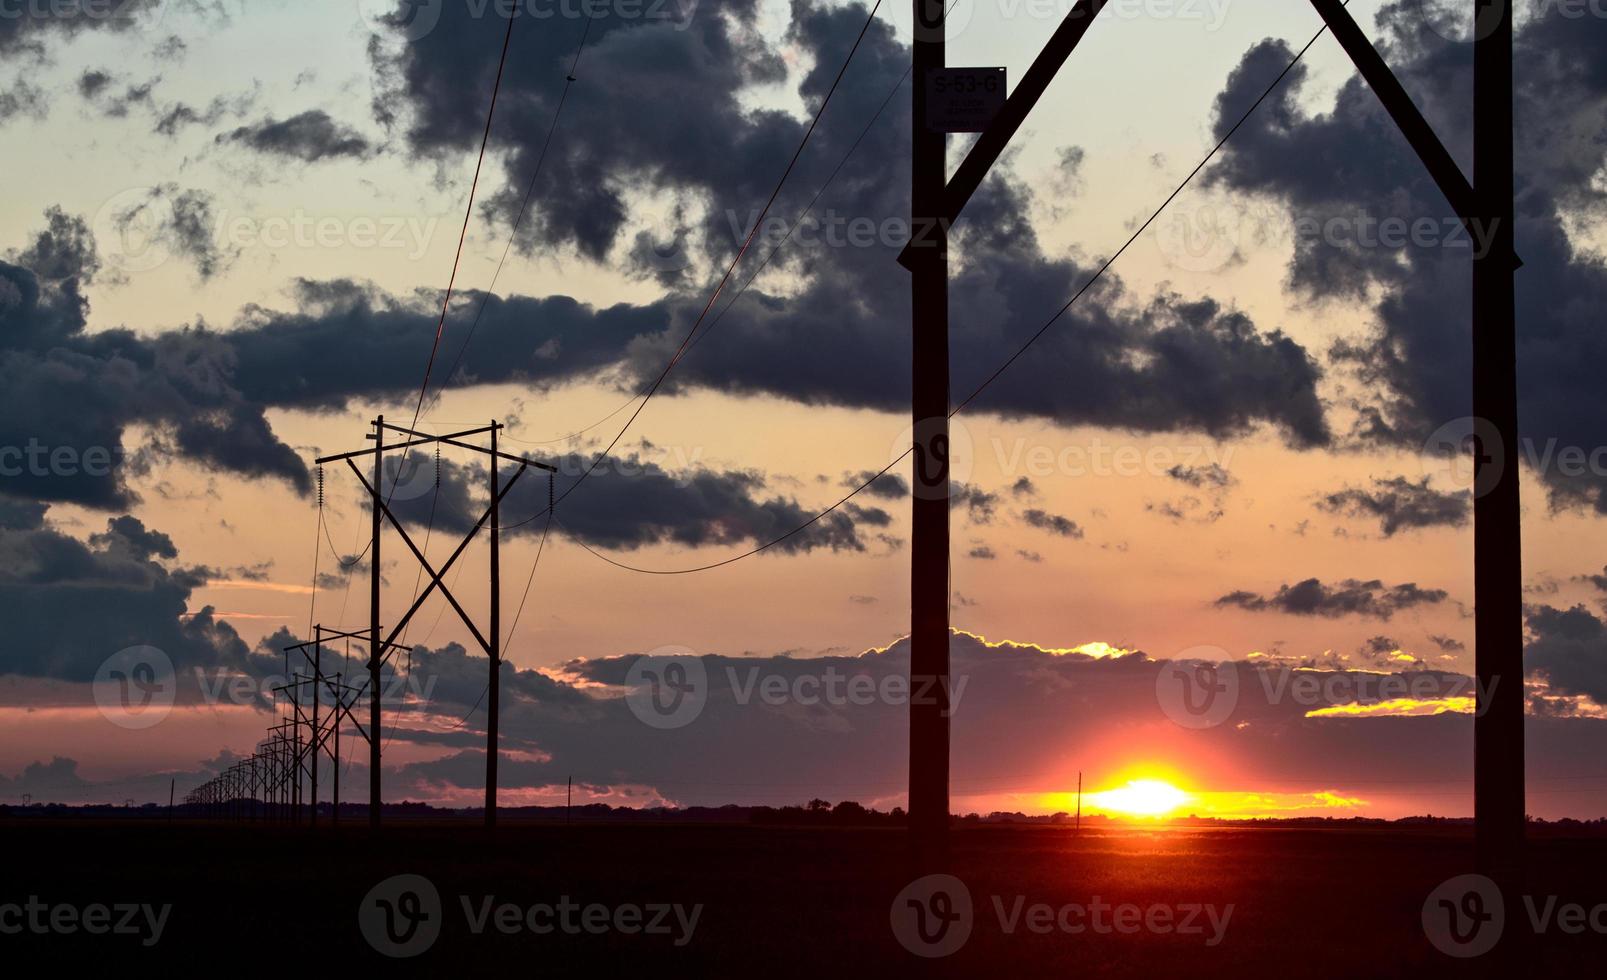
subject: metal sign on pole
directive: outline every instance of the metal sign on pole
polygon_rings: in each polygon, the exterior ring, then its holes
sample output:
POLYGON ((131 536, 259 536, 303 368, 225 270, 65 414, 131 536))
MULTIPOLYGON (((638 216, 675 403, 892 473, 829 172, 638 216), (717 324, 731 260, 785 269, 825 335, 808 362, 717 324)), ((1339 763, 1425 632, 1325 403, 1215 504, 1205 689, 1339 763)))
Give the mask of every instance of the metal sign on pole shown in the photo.
POLYGON ((1002 67, 930 68, 925 75, 926 93, 925 125, 928 129, 944 133, 983 133, 1003 109, 1006 99, 1006 69, 1002 67))

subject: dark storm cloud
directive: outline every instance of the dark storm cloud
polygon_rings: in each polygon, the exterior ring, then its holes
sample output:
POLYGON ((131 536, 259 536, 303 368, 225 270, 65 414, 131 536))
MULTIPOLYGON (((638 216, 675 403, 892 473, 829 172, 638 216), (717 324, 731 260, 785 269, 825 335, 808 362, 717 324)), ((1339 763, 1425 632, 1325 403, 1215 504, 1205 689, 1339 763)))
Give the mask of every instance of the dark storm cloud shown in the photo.
MULTIPOLYGON (((807 522, 819 509, 769 491, 763 474, 742 470, 718 471, 701 467, 672 471, 653 461, 635 455, 603 459, 579 488, 560 503, 555 513, 559 532, 596 547, 631 550, 656 544, 674 544, 687 547, 765 543, 807 522)), ((440 496, 435 496, 432 473, 419 483, 403 478, 407 500, 393 500, 391 507, 403 521, 463 533, 480 517, 488 503, 489 473, 478 465, 465 467, 443 460, 440 496)), ((869 550, 865 528, 886 528, 893 517, 880 508, 849 503, 773 548, 780 553, 808 552, 818 548, 858 552, 869 550)), ((508 531, 540 537, 546 524, 548 481, 544 473, 529 469, 503 502, 503 525, 508 531)), ((594 456, 571 454, 542 460, 560 468, 556 489, 561 492, 591 467, 594 456)), ((511 475, 505 464, 502 479, 511 475)))
POLYGON ((267 118, 218 136, 217 142, 239 144, 261 153, 289 157, 308 162, 315 162, 329 158, 350 157, 360 158, 368 154, 371 148, 369 142, 353 128, 339 123, 322 110, 309 110, 285 119, 267 118))
POLYGON ((78 94, 98 108, 104 115, 115 118, 125 118, 135 106, 149 108, 154 104, 152 94, 158 79, 152 79, 144 82, 123 84, 119 77, 108 71, 100 69, 91 69, 81 74, 77 83, 78 94))
POLYGON ((1074 521, 1061 515, 1055 514, 1035 508, 1023 511, 1022 516, 1023 521, 1030 526, 1065 538, 1081 539, 1084 535, 1083 529, 1074 521))
POLYGON ((1377 579, 1366 581, 1347 579, 1329 586, 1314 577, 1295 584, 1281 586, 1276 594, 1269 596, 1247 591, 1237 591, 1223 596, 1214 602, 1217 607, 1237 607, 1252 611, 1274 611, 1295 615, 1334 618, 1347 615, 1356 615, 1387 620, 1400 611, 1426 605, 1436 605, 1447 601, 1448 595, 1444 590, 1422 589, 1412 582, 1388 587, 1377 579))
POLYGON ((1178 481, 1195 488, 1224 489, 1233 485, 1235 481, 1231 475, 1221 464, 1213 463, 1200 467, 1191 467, 1179 464, 1167 470, 1167 475, 1178 481))
POLYGON ((47 226, 27 248, 0 262, 0 464, 6 468, 7 492, 44 501, 69 501, 107 509, 124 508, 133 499, 126 480, 131 463, 123 437, 128 426, 143 425, 153 430, 152 451, 239 473, 283 478, 301 490, 309 487, 307 473, 296 453, 274 438, 258 403, 250 402, 231 385, 237 357, 229 345, 203 327, 169 332, 148 339, 122 329, 86 331, 88 304, 82 292, 101 268, 94 242, 84 222, 54 209, 47 214, 47 226))
POLYGON ((1396 650, 1400 649, 1400 645, 1391 637, 1383 635, 1376 635, 1363 642, 1361 652, 1376 656, 1385 656, 1396 650))
POLYGON ((1332 513, 1378 520, 1385 537, 1394 536, 1398 531, 1436 527, 1463 527, 1470 521, 1472 501, 1466 492, 1443 492, 1432 489, 1427 477, 1416 483, 1402 476, 1388 479, 1374 479, 1372 489, 1348 488, 1329 495, 1319 502, 1319 507, 1332 513))
MULTIPOLYGON (((159 23, 169 0, 52 0, 48 2, 8 3, 0 13, 0 64, 20 66, 21 70, 3 81, 4 88, 0 90, 0 122, 21 114, 43 119, 49 107, 46 92, 29 81, 28 76, 50 60, 53 46, 88 32, 131 34, 159 23)), ((129 104, 149 99, 149 90, 134 86, 112 104, 113 114, 126 114, 129 104)))
MULTIPOLYGON (((782 46, 800 46, 812 65, 798 87, 807 105, 817 106, 864 21, 864 8, 794 5, 791 29, 778 39, 748 28, 753 8, 738 2, 680 20, 598 18, 564 118, 563 133, 543 165, 537 206, 520 235, 525 249, 568 247, 607 262, 633 241, 631 193, 709 200, 709 211, 665 232, 668 239, 690 231, 687 260, 712 269, 729 258, 803 133, 807 121, 742 104, 746 88, 782 80, 782 46)), ((1226 436, 1271 423, 1297 446, 1323 445, 1330 438, 1315 391, 1318 366, 1297 343, 1212 300, 1128 296, 1114 278, 1098 289, 977 405, 983 411, 1154 431, 1193 430, 1226 436)), ((908 403, 908 289, 894 258, 904 242, 897 233, 860 245, 834 245, 827 226, 824 245, 789 245, 771 266, 802 278, 803 289, 782 298, 756 286, 718 323, 719 338, 698 346, 669 379, 668 391, 702 388, 734 393, 778 395, 802 402, 893 410, 908 403)), ((956 233, 967 260, 954 271, 953 339, 956 393, 976 384, 1083 282, 1092 270, 1046 256, 1030 226, 1028 192, 1002 174, 978 191, 956 233)), ((386 95, 413 151, 460 155, 476 147, 501 24, 447 4, 434 31, 376 62, 386 95)), ((639 332, 610 346, 588 322, 536 326, 494 369, 479 376, 590 377, 599 359, 623 366, 631 388, 658 374, 705 301, 702 274, 649 309, 632 311, 639 332), (548 365, 529 364, 536 350, 557 350, 548 365)), ((904 72, 909 52, 880 20, 871 29, 798 167, 760 236, 773 238, 828 175, 904 72)), ((509 190, 490 206, 505 219, 515 209, 546 131, 577 37, 514 27, 520 70, 506 78, 492 139, 503 148, 509 190)), ((817 208, 817 218, 882 223, 906 215, 908 107, 896 99, 817 208)))
POLYGON ((168 5, 168 0, 52 0, 48 3, 20 3, 8 5, 4 16, 0 16, 0 54, 8 58, 44 57, 48 42, 72 37, 87 31, 123 32, 152 26, 159 21, 168 5))
POLYGON ((0 493, 0 531, 20 531, 35 530, 42 526, 45 513, 48 509, 48 505, 34 501, 17 499, 0 493))
MULTIPOLYGON (((1518 365, 1525 441, 1591 450, 1607 429, 1607 402, 1599 397, 1600 377, 1607 360, 1607 337, 1599 328, 1599 310, 1607 305, 1607 265, 1569 238, 1570 227, 1598 227, 1607 207, 1607 186, 1602 185, 1601 119, 1607 110, 1607 71, 1600 53, 1607 42, 1607 19, 1570 16, 1555 4, 1541 4, 1516 36, 1517 247, 1526 265, 1517 273, 1518 365)), ((1345 303, 1365 302, 1377 290, 1376 321, 1370 335, 1338 343, 1332 353, 1368 386, 1358 405, 1363 414, 1357 437, 1414 447, 1442 425, 1470 414, 1470 238, 1459 234, 1441 246, 1422 241, 1395 249, 1359 241, 1357 236, 1296 235, 1288 285, 1308 297, 1345 303)), ((1230 141, 1210 178, 1224 188, 1279 200, 1310 227, 1359 217, 1431 222, 1454 228, 1450 208, 1368 87, 1353 75, 1341 85, 1331 106, 1302 109, 1307 71, 1303 65, 1230 141)), ((1472 44, 1448 42, 1429 30, 1415 2, 1389 4, 1379 13, 1377 36, 1393 69, 1466 173, 1470 173, 1472 44)), ((1218 99, 1216 130, 1220 136, 1292 57, 1283 42, 1267 41, 1248 52, 1218 99)), ((1555 503, 1590 502, 1607 512, 1607 482, 1600 473, 1570 473, 1551 465, 1542 472, 1555 503)))
POLYGON ((951 484, 949 498, 951 509, 963 508, 970 522, 976 524, 990 524, 994 520, 1000 499, 999 494, 984 490, 977 486, 956 481, 951 484))
POLYGON ((1433 634, 1428 638, 1442 651, 1448 653, 1460 652, 1466 649, 1466 645, 1461 641, 1449 636, 1437 634, 1433 634))
MULTIPOLYGON (((503 737, 527 752, 501 761, 503 787, 548 788, 561 800, 566 778, 617 791, 634 786, 647 794, 641 805, 663 800, 684 805, 788 801, 793 793, 808 792, 861 800, 898 797, 905 788, 907 705, 877 697, 863 703, 832 703, 821 688, 797 686, 833 673, 877 685, 903 678, 909 669, 907 640, 855 656, 801 657, 699 656, 707 681, 702 711, 685 727, 660 730, 643 725, 623 701, 640 654, 570 661, 552 679, 518 670, 513 681, 523 689, 501 719, 503 737), (821 696, 772 702, 755 694, 766 683, 821 696)), ((1156 701, 1157 674, 1169 665, 1142 653, 1104 658, 954 633, 950 644, 953 678, 964 685, 955 701, 954 782, 967 793, 1055 790, 1078 746, 1116 729, 1138 742, 1171 743, 1179 732, 1156 701), (1001 761, 1000 745, 1009 746, 1008 765, 1001 761), (1000 770, 1020 775, 1001 783, 1000 770)), ((1445 786, 1447 780, 1471 780, 1471 716, 1454 712, 1428 717, 1308 717, 1309 711, 1334 704, 1377 703, 1381 677, 1375 671, 1303 664, 1318 689, 1340 694, 1311 702, 1287 695, 1288 665, 1237 661, 1238 699, 1228 723, 1195 733, 1183 751, 1237 759, 1239 777, 1265 792, 1332 792, 1370 797, 1413 781, 1445 786)), ((386 773, 391 798, 431 798, 484 785, 483 737, 410 728, 396 737, 464 748, 458 753, 386 773)), ((1531 721, 1536 741, 1545 745, 1539 779, 1585 770, 1607 740, 1607 724, 1587 718, 1557 717, 1531 721)), ((466 715, 485 687, 485 660, 452 650, 443 658, 435 708, 445 718, 466 715)), ((1410 666, 1388 674, 1388 681, 1424 700, 1465 696, 1473 692, 1471 677, 1410 666)), ((470 714, 470 729, 483 728, 483 713, 470 714)))
POLYGON ((76 760, 57 756, 47 763, 37 761, 27 765, 17 777, 0 776, 0 793, 13 798, 26 794, 40 801, 76 801, 91 785, 77 771, 78 764, 76 760))
MULTIPOLYGON (((421 373, 420 352, 430 349, 439 317, 440 295, 424 291, 413 297, 395 298, 360 283, 341 280, 320 282, 299 281, 294 288, 295 312, 250 309, 227 338, 236 355, 235 383, 254 400, 270 404, 309 407, 339 407, 351 398, 393 396, 417 390, 421 373), (350 370, 352 362, 365 365, 361 373, 350 370)), ((492 298, 473 292, 459 294, 443 334, 439 387, 517 381, 543 388, 582 378, 606 381, 621 352, 643 335, 657 332, 665 322, 665 311, 659 304, 640 307, 624 304, 598 309, 564 296, 492 298), (483 300, 486 304, 467 349, 461 343, 483 300)))
POLYGON ((237 117, 245 115, 256 101, 259 93, 255 90, 230 96, 217 96, 210 100, 204 108, 198 108, 184 102, 177 102, 166 105, 156 112, 154 130, 161 136, 174 137, 182 130, 192 125, 212 127, 227 117, 237 117))
POLYGON ((1553 691, 1564 694, 1585 695, 1601 704, 1607 704, 1607 625, 1580 605, 1565 610, 1543 605, 1528 609, 1530 639, 1525 651, 1525 661, 1528 671, 1545 677, 1553 691))
POLYGON ((852 489, 865 484, 864 494, 890 500, 900 500, 909 496, 910 490, 908 482, 900 475, 890 472, 877 476, 875 471, 867 470, 854 474, 846 474, 840 485, 847 489, 852 489))
POLYGON ((86 543, 45 525, 0 530, 0 615, 8 625, 0 641, 0 673, 88 682, 105 659, 125 647, 147 645, 162 649, 177 666, 245 665, 249 652, 232 627, 215 619, 210 607, 186 616, 190 594, 207 580, 205 570, 167 563, 179 557, 169 537, 126 515, 108 521, 104 532, 93 534, 86 543))
MULTIPOLYGON (((693 10, 665 4, 662 17, 625 17, 601 8, 591 20, 580 82, 569 91, 563 140, 543 163, 543 184, 564 192, 550 195, 523 232, 528 243, 572 242, 595 260, 604 258, 624 226, 627 190, 652 184, 691 191, 722 183, 747 199, 784 164, 799 131, 797 121, 775 110, 751 110, 740 98, 747 85, 784 78, 781 55, 754 23, 757 4, 749 0, 729 1, 693 10)), ((375 110, 382 119, 402 109, 407 140, 414 152, 442 156, 478 143, 506 22, 499 16, 476 16, 471 4, 445 3, 432 31, 376 63, 382 84, 375 110)), ((505 73, 493 137, 507 152, 508 187, 491 205, 510 217, 538 154, 584 25, 579 19, 536 20, 522 11, 513 28, 515 69, 505 73)))

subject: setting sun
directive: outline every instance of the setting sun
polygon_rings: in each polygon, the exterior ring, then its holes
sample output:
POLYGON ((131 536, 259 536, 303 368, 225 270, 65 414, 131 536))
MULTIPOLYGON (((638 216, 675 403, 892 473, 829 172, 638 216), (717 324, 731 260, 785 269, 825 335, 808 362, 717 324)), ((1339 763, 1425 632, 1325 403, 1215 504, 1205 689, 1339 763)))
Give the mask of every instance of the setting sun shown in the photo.
POLYGON ((1142 817, 1159 817, 1168 815, 1189 800, 1190 794, 1166 782, 1156 779, 1139 779, 1130 781, 1124 787, 1087 794, 1084 801, 1088 809, 1118 815, 1142 817))

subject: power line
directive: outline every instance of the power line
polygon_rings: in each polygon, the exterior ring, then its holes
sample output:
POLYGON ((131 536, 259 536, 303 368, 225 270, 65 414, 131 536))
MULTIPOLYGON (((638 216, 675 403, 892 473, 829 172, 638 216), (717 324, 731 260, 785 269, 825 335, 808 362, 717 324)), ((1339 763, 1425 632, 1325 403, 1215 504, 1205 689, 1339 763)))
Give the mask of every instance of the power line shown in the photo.
POLYGON ((515 220, 512 226, 504 249, 489 285, 483 293, 477 310, 451 367, 446 373, 443 387, 451 382, 471 341, 509 256, 518 231, 527 213, 545 159, 572 87, 577 80, 575 74, 589 34, 592 18, 587 18, 552 119, 539 153, 515 220))
MULTIPOLYGON (((736 268, 748 251, 765 219, 802 155, 880 8, 882 0, 877 0, 814 115, 802 138, 765 204, 756 217, 751 229, 683 340, 624 425, 603 450, 592 461, 580 477, 559 495, 556 502, 561 502, 584 482, 608 456, 630 428, 687 350, 698 330, 730 280, 736 268)), ((547 512, 540 512, 521 522, 506 526, 507 531, 529 523, 547 512)))
MULTIPOLYGON (((1192 182, 1260 106, 1279 86, 1305 55, 1328 30, 1325 23, 1197 165, 1111 257, 1105 261, 1080 289, 963 401, 948 414, 952 419, 973 402, 1078 302, 1192 182)), ((722 560, 684 569, 650 569, 628 564, 601 554, 571 534, 572 538, 587 552, 609 564, 627 571, 655 575, 680 575, 712 570, 764 552, 801 532, 843 506, 912 453, 912 446, 890 463, 829 507, 797 527, 748 551, 722 560)))
MULTIPOLYGON (((515 17, 510 14, 502 45, 491 98, 482 135, 463 224, 431 349, 415 407, 415 413, 409 428, 417 427, 441 339, 470 222, 475 198, 508 56, 515 17)), ((385 503, 392 499, 412 450, 410 446, 405 451, 385 503)), ((338 552, 330 541, 331 547, 342 567, 349 568, 359 562, 372 545, 371 541, 363 550, 349 560, 341 559, 338 552)))
POLYGON ((499 94, 516 17, 510 12, 482 138, 464 220, 447 289, 445 293, 431 350, 411 427, 416 426, 427 390, 443 331, 467 233, 471 218, 479 179, 491 130, 494 113, 499 94))
MULTIPOLYGON (((792 235, 807 217, 873 128, 910 74, 912 69, 908 67, 888 94, 859 135, 787 231, 761 262, 754 272, 741 285, 731 299, 686 349, 688 354, 714 329, 744 295, 757 277, 769 264, 782 247, 792 240, 792 235)), ((566 435, 546 440, 525 440, 509 435, 513 441, 528 445, 550 445, 569 441, 613 418, 647 394, 649 385, 643 388, 602 418, 566 435)))

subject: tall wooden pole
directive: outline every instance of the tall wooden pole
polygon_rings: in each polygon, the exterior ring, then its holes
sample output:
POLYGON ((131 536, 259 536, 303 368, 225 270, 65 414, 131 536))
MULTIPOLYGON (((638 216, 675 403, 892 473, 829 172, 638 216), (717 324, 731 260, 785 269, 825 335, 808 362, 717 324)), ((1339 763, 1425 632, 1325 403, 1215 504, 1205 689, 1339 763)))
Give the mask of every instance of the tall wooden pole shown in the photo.
POLYGON ((315 626, 315 632, 312 691, 310 771, 310 827, 317 827, 317 813, 320 740, 320 686, 322 681, 321 668, 321 646, 322 624, 315 626))
POLYGON ((918 854, 931 861, 944 855, 948 832, 949 706, 949 388, 947 222, 941 220, 946 178, 946 134, 927 125, 927 74, 946 65, 945 0, 914 0, 911 233, 913 385, 912 410, 915 470, 911 562, 911 687, 909 784, 910 826, 918 854))
POLYGON ((369 782, 370 786, 369 823, 372 831, 379 831, 381 823, 381 664, 383 652, 381 630, 381 494, 383 490, 384 417, 381 413, 375 421, 373 437, 375 441, 372 519, 370 550, 370 606, 371 618, 369 676, 370 700, 370 724, 369 728, 370 762, 369 782))
POLYGON ((1515 901, 1514 887, 1520 884, 1525 823, 1523 633, 1515 310, 1514 145, 1512 0, 1476 0, 1474 67, 1474 185, 1479 216, 1492 236, 1491 247, 1475 255, 1473 274, 1473 413, 1480 421, 1475 452, 1475 602, 1476 670, 1481 698, 1475 722, 1475 799, 1477 864, 1501 886, 1509 903, 1515 901))
POLYGON ((489 830, 496 825, 499 716, 501 648, 500 609, 500 570, 499 551, 500 521, 498 451, 498 431, 501 425, 493 420, 490 435, 490 483, 491 505, 490 528, 490 593, 488 715, 485 802, 485 825, 489 830))
POLYGON ((343 672, 336 675, 334 689, 337 705, 332 734, 332 803, 331 826, 339 825, 341 760, 340 749, 341 706, 345 704, 343 672))

